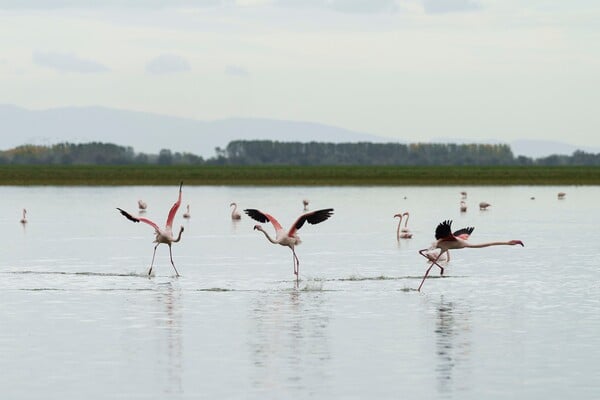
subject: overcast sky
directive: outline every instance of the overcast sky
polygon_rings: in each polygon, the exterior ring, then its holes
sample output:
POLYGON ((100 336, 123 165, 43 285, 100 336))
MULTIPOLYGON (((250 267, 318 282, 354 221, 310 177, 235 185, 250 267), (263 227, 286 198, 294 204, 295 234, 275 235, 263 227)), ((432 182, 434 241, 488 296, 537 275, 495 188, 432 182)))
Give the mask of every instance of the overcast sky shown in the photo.
POLYGON ((559 140, 578 145, 600 146, 600 1, 591 0, 143 0, 0 0, 0 102, 34 109, 94 105, 210 120, 231 117, 257 117, 318 122, 408 141, 424 141, 433 138, 497 139, 509 141, 520 138, 559 140))

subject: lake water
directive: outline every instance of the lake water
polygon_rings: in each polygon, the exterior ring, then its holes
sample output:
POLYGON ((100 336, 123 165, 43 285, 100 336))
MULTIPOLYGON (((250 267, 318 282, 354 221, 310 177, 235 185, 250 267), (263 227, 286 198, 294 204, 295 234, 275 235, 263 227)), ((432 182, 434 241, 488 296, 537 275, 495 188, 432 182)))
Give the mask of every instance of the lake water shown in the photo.
POLYGON ((158 246, 153 278, 146 277, 154 246, 152 228, 125 220, 114 207, 122 207, 137 215, 137 199, 148 202, 146 216, 162 224, 177 194, 177 184, 170 187, 1 187, 0 207, 0 398, 147 399, 243 398, 247 399, 364 398, 495 399, 600 398, 600 279, 598 245, 600 187, 310 187, 272 188, 183 186, 183 204, 174 223, 186 227, 181 242, 173 245, 173 258, 182 277, 174 278, 166 245, 158 246), (335 216, 319 225, 306 225, 298 232, 304 242, 296 249, 301 262, 299 287, 295 287, 290 249, 269 244, 246 215, 239 223, 231 223, 229 203, 236 200, 242 208, 257 208, 272 214, 286 227, 301 213, 303 198, 310 199, 310 209, 335 207, 335 216), (470 242, 521 239, 526 245, 454 250, 444 280, 435 269, 420 293, 416 291, 427 265, 417 251, 433 243, 435 226, 444 219, 454 219, 453 227, 475 226, 470 242), (397 242, 395 213, 408 210, 413 238, 397 242), (461 190, 468 191, 468 212, 458 212, 461 190), (19 222, 22 207, 28 208, 28 223, 24 228, 19 222), (180 218, 187 203, 191 205, 191 220, 180 218), (478 211, 480 200, 493 204, 488 211, 478 211), (557 200, 559 190, 567 193, 565 200, 557 200))

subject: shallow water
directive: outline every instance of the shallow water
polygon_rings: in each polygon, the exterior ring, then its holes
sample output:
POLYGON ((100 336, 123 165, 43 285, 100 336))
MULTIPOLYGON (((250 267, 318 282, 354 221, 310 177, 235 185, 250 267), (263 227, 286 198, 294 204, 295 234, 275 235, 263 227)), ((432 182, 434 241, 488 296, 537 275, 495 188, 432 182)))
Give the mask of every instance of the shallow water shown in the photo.
POLYGON ((0 398, 129 398, 181 399, 186 398, 418 398, 465 399, 522 398, 599 398, 600 334, 600 289, 596 234, 600 221, 600 187, 492 187, 312 188, 184 187, 183 204, 191 204, 192 219, 183 221, 181 208, 174 224, 186 227, 182 241, 173 245, 173 256, 181 277, 174 278, 166 245, 158 246, 153 278, 146 277, 153 250, 151 227, 126 221, 114 208, 119 206, 137 214, 137 199, 148 202, 146 216, 162 224, 178 190, 174 187, 1 188, 0 238, 3 244, 0 261, 0 398), (298 232, 304 241, 298 248, 301 282, 295 288, 290 250, 269 244, 248 217, 235 224, 229 218, 229 202, 270 212, 286 227, 302 212, 302 198, 310 198, 310 209, 333 207, 336 215, 318 226, 306 225, 298 232), (445 219, 454 219, 453 227, 475 226, 471 242, 522 239, 526 246, 454 250, 444 280, 435 269, 420 293, 416 291, 427 265, 417 251, 431 245, 436 224, 445 219), (395 212, 409 211, 413 238, 397 242, 395 212), (468 190, 468 212, 459 213, 460 190, 468 190), (19 223, 21 207, 27 207, 29 223, 23 228, 19 223), (487 212, 478 211, 479 200, 493 204, 487 212), (567 193, 565 200, 557 200, 559 190, 567 193))

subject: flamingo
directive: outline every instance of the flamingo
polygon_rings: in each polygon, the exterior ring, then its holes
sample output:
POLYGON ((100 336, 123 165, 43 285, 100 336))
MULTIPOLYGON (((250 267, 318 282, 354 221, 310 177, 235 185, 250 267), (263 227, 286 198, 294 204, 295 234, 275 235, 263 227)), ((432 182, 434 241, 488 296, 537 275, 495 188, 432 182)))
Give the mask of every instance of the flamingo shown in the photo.
POLYGON ((138 207, 140 211, 145 211, 147 207, 147 204, 142 200, 138 200, 138 207))
POLYGON ((302 204, 303 202, 303 209, 304 211, 308 211, 309 200, 307 199, 303 199, 302 204))
MULTIPOLYGON (((401 228, 403 216, 408 214, 406 211, 403 215, 403 213, 399 213, 394 215, 394 218, 398 217, 399 221, 397 229, 397 240, 399 240, 403 238, 407 239, 412 238, 412 233, 410 233, 406 227, 406 221, 405 223, 405 227, 401 228)), ((408 220, 408 215, 407 218, 408 220)))
POLYGON ((461 191, 460 194, 461 194, 461 198, 464 200, 465 199, 467 199, 467 192, 465 191, 461 191))
POLYGON ((479 248, 502 245, 511 245, 509 246, 519 245, 524 246, 523 242, 519 240, 515 240, 492 242, 477 244, 471 244, 467 242, 467 240, 474 229, 474 227, 469 227, 460 229, 452 233, 451 228, 452 220, 446 220, 439 224, 436 229, 435 234, 436 241, 431 248, 421 250, 418 252, 433 263, 431 265, 427 270, 419 286, 418 291, 420 290, 433 265, 437 265, 440 269, 440 274, 443 275, 444 269, 442 266, 437 263, 443 253, 448 253, 448 249, 479 248), (429 255, 424 254, 425 251, 429 251, 433 248, 438 248, 441 250, 439 255, 432 261, 429 255))
POLYGON ((237 210, 237 204, 234 202, 233 201, 230 205, 230 207, 233 207, 231 214, 231 219, 234 220, 239 220, 241 219, 241 215, 237 210))
POLYGON ((187 219, 191 218, 190 207, 190 206, 188 203, 186 207, 186 212, 181 216, 186 219, 187 219))
POLYGON ((170 209, 166 223, 165 228, 161 229, 156 223, 149 219, 142 217, 135 217, 120 208, 117 208, 121 214, 131 221, 138 223, 141 222, 148 224, 154 228, 156 237, 154 242, 155 244, 152 260, 148 275, 151 275, 157 247, 162 243, 167 244, 169 248, 170 260, 177 277, 180 277, 173 261, 172 252, 171 248, 172 244, 180 241, 182 233, 185 230, 183 226, 180 227, 178 238, 174 239, 172 228, 174 218, 180 206, 182 197, 182 181, 180 185, 178 199, 170 209))
POLYGON ((296 276, 296 283, 299 279, 299 260, 295 252, 295 246, 300 244, 301 240, 295 233, 307 222, 310 224, 318 224, 330 218, 333 214, 334 208, 329 208, 309 212, 302 214, 295 222, 287 233, 277 220, 271 215, 255 209, 245 209, 244 211, 248 216, 257 221, 263 223, 270 222, 275 229, 276 235, 275 240, 265 231, 261 225, 255 225, 253 230, 258 230, 264 234, 267 239, 272 243, 291 248, 293 256, 293 261, 294 273, 296 276))
POLYGON ((28 222, 26 217, 27 211, 25 208, 22 211, 22 219, 20 221, 21 224, 26 224, 28 222))
POLYGON ((486 202, 480 202, 479 205, 480 210, 487 210, 488 207, 492 205, 491 204, 486 202))
POLYGON ((566 195, 566 193, 564 192, 559 192, 557 196, 559 200, 560 199, 564 199, 566 195))
POLYGON ((467 206, 465 201, 463 200, 461 200, 460 203, 460 211, 462 212, 466 212, 467 210, 467 206))

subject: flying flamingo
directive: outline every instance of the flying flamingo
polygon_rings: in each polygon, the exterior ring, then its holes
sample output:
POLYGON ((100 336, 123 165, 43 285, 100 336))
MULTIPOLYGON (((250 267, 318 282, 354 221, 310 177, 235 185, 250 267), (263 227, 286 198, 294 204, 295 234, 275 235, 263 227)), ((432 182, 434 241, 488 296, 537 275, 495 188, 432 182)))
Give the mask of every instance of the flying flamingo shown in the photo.
POLYGON ((480 202, 479 205, 480 210, 487 210, 488 207, 492 205, 491 204, 486 202, 480 202))
POLYGON ((466 212, 467 210, 467 206, 465 201, 463 200, 461 200, 460 203, 460 211, 462 212, 466 212))
POLYGON ((330 208, 313 211, 303 214, 295 221, 290 230, 286 232, 277 220, 272 216, 256 209, 245 209, 244 211, 248 216, 257 221, 263 223, 270 222, 275 229, 276 235, 275 239, 271 238, 269 234, 265 231, 261 225, 255 225, 253 230, 260 230, 271 243, 289 247, 292 251, 294 272, 296 276, 296 283, 299 279, 299 260, 295 252, 295 246, 300 244, 301 240, 295 233, 307 222, 310 224, 318 224, 330 218, 333 214, 334 209, 330 208))
POLYGON ((190 206, 188 203, 186 207, 186 212, 181 216, 186 219, 187 219, 191 218, 190 207, 190 206))
POLYGON ((433 265, 440 267, 440 274, 443 275, 444 269, 438 262, 440 257, 450 249, 475 248, 479 248, 502 245, 508 245, 512 246, 517 244, 524 246, 523 242, 519 240, 514 240, 474 244, 470 244, 466 241, 475 228, 473 227, 469 227, 460 229, 452 233, 451 228, 452 220, 446 220, 439 224, 436 229, 435 235, 436 241, 431 248, 421 250, 418 252, 433 263, 431 265, 427 270, 419 286, 418 291, 420 290, 433 265), (432 249, 433 248, 438 248, 441 250, 438 256, 433 260, 427 255, 423 253, 432 249))
POLYGON ((28 211, 24 208, 22 212, 22 219, 20 221, 21 224, 26 224, 28 222, 26 216, 27 212, 28 211))
POLYGON ((241 215, 237 210, 237 204, 234 202, 233 201, 230 205, 230 207, 233 207, 231 214, 231 219, 234 220, 239 220, 241 219, 241 215))
POLYGON ((180 185, 178 199, 171 208, 168 215, 165 228, 161 229, 157 224, 149 219, 142 217, 135 217, 120 208, 117 208, 121 214, 131 221, 138 223, 138 222, 142 222, 154 227, 156 237, 154 242, 155 244, 152 260, 148 275, 151 275, 157 247, 162 243, 167 244, 169 248, 170 258, 171 263, 176 273, 176 276, 179 276, 178 272, 174 264, 172 254, 171 246, 172 244, 180 241, 182 233, 185 230, 183 226, 180 227, 178 238, 174 239, 172 229, 173 221, 177 211, 180 206, 182 197, 182 181, 180 185))
POLYGON ((406 222, 405 224, 405 228, 401 228, 403 216, 409 214, 407 213, 399 213, 394 215, 394 218, 398 217, 399 219, 397 230, 397 240, 399 240, 403 238, 407 239, 412 238, 412 233, 410 233, 406 227, 406 222))

